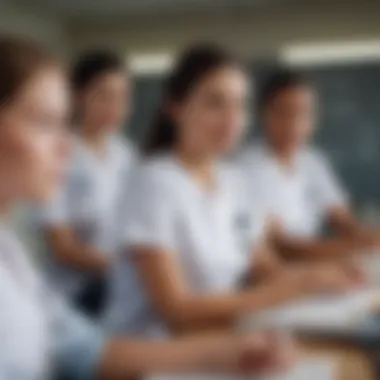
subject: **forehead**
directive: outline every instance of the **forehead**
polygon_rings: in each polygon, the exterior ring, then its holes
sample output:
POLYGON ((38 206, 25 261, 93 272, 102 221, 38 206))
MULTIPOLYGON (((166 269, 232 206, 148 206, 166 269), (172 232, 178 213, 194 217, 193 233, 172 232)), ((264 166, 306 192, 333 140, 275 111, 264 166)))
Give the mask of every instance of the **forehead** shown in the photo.
POLYGON ((18 95, 16 96, 15 101, 18 105, 27 105, 35 107, 42 107, 46 108, 51 107, 67 107, 69 98, 68 87, 65 75, 58 67, 47 67, 36 72, 19 91, 18 95))
POLYGON ((313 88, 306 84, 297 84, 297 85, 286 87, 288 88, 281 89, 275 94, 272 100, 272 104, 277 104, 281 102, 297 102, 297 103, 301 102, 303 103, 308 102, 312 102, 316 100, 316 92, 313 88))
POLYGON ((114 71, 109 71, 101 74, 92 80, 89 84, 88 89, 90 89, 102 87, 120 87, 120 86, 124 87, 128 84, 129 80, 128 79, 128 75, 126 71, 120 70, 116 70, 114 71))
POLYGON ((195 84, 195 88, 199 90, 204 90, 225 91, 229 92, 231 95, 237 92, 242 93, 247 93, 249 89, 249 82, 246 74, 242 70, 237 67, 233 67, 225 66, 217 69, 211 72, 201 79, 195 84))

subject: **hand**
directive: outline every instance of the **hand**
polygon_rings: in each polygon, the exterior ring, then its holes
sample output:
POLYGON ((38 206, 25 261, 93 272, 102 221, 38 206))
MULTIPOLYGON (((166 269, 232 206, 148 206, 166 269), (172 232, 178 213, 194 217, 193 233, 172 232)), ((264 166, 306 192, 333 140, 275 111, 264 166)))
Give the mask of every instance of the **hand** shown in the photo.
POLYGON ((281 220, 278 219, 273 217, 269 217, 269 218, 266 225, 266 234, 268 237, 270 241, 275 242, 280 241, 285 237, 285 233, 283 224, 282 224, 281 220))
POLYGON ((270 372, 278 372, 286 370, 292 367, 296 360, 296 351, 294 343, 289 337, 282 334, 257 332, 250 336, 238 337, 234 338, 234 342, 227 347, 226 357, 223 361, 223 371, 243 373, 252 373, 259 374, 270 372))
POLYGON ((351 259, 347 260, 344 260, 340 265, 340 266, 346 275, 359 287, 364 286, 367 282, 367 280, 365 272, 360 264, 351 259))
POLYGON ((355 273, 353 268, 348 269, 348 267, 344 267, 335 263, 327 263, 325 264, 317 264, 314 266, 309 268, 306 273, 308 277, 305 280, 306 285, 311 291, 320 292, 346 292, 354 289, 358 287, 358 279, 359 273, 355 273))
POLYGON ((380 235, 378 231, 371 231, 367 230, 369 231, 365 231, 361 234, 361 238, 359 240, 362 245, 363 249, 361 251, 368 254, 368 250, 369 250, 371 254, 373 251, 377 251, 380 247, 380 235))

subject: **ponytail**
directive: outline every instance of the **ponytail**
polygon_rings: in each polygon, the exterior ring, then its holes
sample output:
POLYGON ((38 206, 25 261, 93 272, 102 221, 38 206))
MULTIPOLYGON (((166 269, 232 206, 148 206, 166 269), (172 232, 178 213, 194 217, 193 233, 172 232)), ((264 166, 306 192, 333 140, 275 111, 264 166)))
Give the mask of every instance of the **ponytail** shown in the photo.
POLYGON ((171 149, 176 141, 176 127, 171 119, 169 115, 162 110, 160 110, 157 114, 154 121, 149 135, 145 145, 143 147, 143 153, 146 155, 151 155, 163 152, 171 149))

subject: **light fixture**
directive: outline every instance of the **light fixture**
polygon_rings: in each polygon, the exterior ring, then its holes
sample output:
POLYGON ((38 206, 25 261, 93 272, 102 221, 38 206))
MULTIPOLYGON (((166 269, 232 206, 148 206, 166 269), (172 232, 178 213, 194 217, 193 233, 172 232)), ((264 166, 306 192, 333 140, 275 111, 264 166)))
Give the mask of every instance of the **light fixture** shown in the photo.
POLYGON ((171 67, 173 63, 174 58, 172 53, 164 52, 153 52, 149 53, 137 53, 128 55, 128 60, 130 68, 135 75, 158 75, 163 74, 168 71, 171 67))
POLYGON ((368 62, 369 61, 380 61, 380 40, 366 40, 362 41, 340 42, 313 43, 305 44, 297 44, 285 46, 280 52, 280 61, 288 65, 295 66, 309 66, 339 63, 368 62))

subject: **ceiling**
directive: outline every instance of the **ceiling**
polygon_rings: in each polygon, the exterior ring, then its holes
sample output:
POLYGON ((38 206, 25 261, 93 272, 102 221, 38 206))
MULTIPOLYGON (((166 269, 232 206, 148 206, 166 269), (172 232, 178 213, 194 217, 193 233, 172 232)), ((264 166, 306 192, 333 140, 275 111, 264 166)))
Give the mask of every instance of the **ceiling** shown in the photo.
MULTIPOLYGON (((235 9, 241 7, 254 7, 258 5, 263 5, 288 1, 292 0, 20 0, 25 4, 32 6, 37 6, 41 8, 66 14, 72 16, 80 15, 120 14, 147 13, 160 11, 171 12, 181 11, 216 10, 224 10, 235 9)), ((297 0, 301 2, 306 0, 297 0)))

